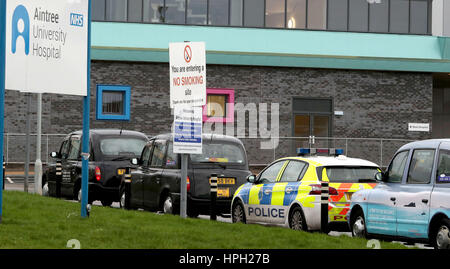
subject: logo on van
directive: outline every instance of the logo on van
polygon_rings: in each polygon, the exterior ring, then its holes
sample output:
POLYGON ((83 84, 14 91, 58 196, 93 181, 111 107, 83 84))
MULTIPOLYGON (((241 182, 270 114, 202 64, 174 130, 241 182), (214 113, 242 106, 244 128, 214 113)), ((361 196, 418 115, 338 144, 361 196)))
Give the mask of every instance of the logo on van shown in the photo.
POLYGON ((21 37, 23 38, 25 46, 25 54, 27 55, 29 54, 30 44, 30 22, 29 15, 27 9, 22 5, 18 5, 14 11, 12 18, 12 42, 11 49, 13 54, 17 53, 16 52, 16 46, 18 38, 21 37), (23 23, 23 29, 19 29, 19 22, 22 21, 23 23))

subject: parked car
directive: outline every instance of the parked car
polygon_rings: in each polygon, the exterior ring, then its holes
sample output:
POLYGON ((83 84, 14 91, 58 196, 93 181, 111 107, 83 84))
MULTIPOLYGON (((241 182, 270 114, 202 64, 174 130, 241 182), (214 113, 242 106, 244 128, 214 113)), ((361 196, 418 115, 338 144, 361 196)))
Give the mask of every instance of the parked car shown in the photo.
MULTIPOLYGON (((191 217, 210 213, 210 178, 213 173, 218 174, 218 187, 216 207, 217 214, 229 214, 231 199, 238 186, 244 183, 250 172, 248 166, 247 155, 243 144, 239 139, 229 136, 209 134, 202 134, 202 154, 191 154, 188 159, 187 198, 187 214, 191 217)), ((140 159, 134 160, 139 166, 131 171, 131 183, 129 197, 131 208, 141 208, 153 211, 162 211, 166 213, 178 213, 180 206, 181 155, 173 153, 173 143, 172 134, 163 134, 153 138, 143 149, 140 159)), ((122 195, 124 202, 127 193, 123 190, 122 195)))
POLYGON ((343 155, 337 156, 325 156, 291 157, 282 158, 275 161, 262 170, 257 176, 253 175, 248 178, 249 182, 240 187, 234 195, 231 209, 233 222, 274 224, 289 227, 297 230, 312 231, 321 230, 321 181, 329 182, 328 227, 324 230, 334 230, 343 231, 348 230, 346 219, 350 199, 353 193, 361 189, 371 189, 376 186, 375 175, 381 170, 376 164, 366 160, 347 157, 343 155))
POLYGON ((436 248, 450 248, 450 139, 436 139, 408 143, 397 150, 385 173, 380 173, 377 177, 380 183, 375 189, 356 192, 352 198, 348 221, 353 235, 363 237, 377 237, 403 240, 413 242, 422 242, 429 243, 436 248))
MULTIPOLYGON (((104 206, 110 206, 114 201, 119 201, 120 195, 120 187, 122 176, 125 170, 119 168, 129 164, 131 159, 139 156, 146 144, 149 140, 146 135, 140 132, 116 129, 90 129, 90 135, 89 180, 89 202, 100 200, 104 206)), ((59 152, 52 152, 51 157, 55 160, 45 167, 43 179, 43 192, 54 197, 59 196, 81 200, 81 153, 82 131, 77 131, 71 133, 66 136, 61 144, 59 152), (62 176, 57 176, 57 161, 61 161, 62 172, 62 176)))

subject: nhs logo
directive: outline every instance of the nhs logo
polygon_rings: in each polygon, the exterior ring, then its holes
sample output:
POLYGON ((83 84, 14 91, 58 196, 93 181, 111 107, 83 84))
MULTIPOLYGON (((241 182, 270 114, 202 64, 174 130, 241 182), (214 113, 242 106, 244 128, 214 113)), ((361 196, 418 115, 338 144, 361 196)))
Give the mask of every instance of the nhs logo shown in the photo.
POLYGON ((70 13, 70 25, 74 26, 83 27, 83 15, 74 13, 70 13))

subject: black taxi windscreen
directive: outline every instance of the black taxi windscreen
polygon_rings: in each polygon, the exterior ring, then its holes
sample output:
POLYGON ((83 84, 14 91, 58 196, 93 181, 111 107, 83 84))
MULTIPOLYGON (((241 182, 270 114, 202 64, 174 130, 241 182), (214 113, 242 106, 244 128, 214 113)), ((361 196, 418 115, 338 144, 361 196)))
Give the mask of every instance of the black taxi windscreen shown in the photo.
POLYGON ((103 155, 110 157, 125 156, 140 156, 141 153, 146 143, 146 141, 142 139, 137 138, 123 137, 109 137, 101 139, 100 144, 100 149, 103 155))
POLYGON ((229 144, 204 143, 202 147, 202 154, 195 154, 191 155, 191 161, 195 163, 211 163, 215 162, 220 163, 232 163, 243 164, 246 162, 245 157, 243 150, 239 145, 229 144))
POLYGON ((379 169, 376 167, 365 167, 357 166, 359 167, 349 166, 329 166, 327 167, 319 167, 318 172, 321 171, 318 174, 322 175, 323 169, 326 169, 326 173, 328 178, 330 182, 348 183, 375 182, 375 174, 379 172, 379 169))

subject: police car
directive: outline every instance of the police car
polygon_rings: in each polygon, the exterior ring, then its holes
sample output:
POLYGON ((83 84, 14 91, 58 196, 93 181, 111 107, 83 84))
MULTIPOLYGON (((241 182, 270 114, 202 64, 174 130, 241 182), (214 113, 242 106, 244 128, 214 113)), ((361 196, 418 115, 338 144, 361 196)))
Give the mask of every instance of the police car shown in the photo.
POLYGON ((409 143, 398 149, 385 173, 380 173, 376 176, 380 183, 374 189, 361 191, 353 195, 348 220, 354 236, 365 237, 381 237, 390 239, 394 238, 403 241, 429 243, 436 248, 450 248, 450 139, 434 139, 409 143))
POLYGON ((260 172, 258 176, 252 175, 247 178, 248 183, 243 185, 236 191, 232 202, 231 213, 233 222, 275 224, 289 227, 298 230, 313 231, 321 229, 321 181, 329 182, 328 226, 326 230, 335 230, 344 231, 349 229, 346 223, 351 197, 354 192, 364 189, 373 189, 376 185, 375 175, 382 170, 377 165, 367 160, 345 157, 341 149, 297 149, 301 155, 308 155, 313 150, 331 154, 332 156, 287 157, 275 161, 260 172))

